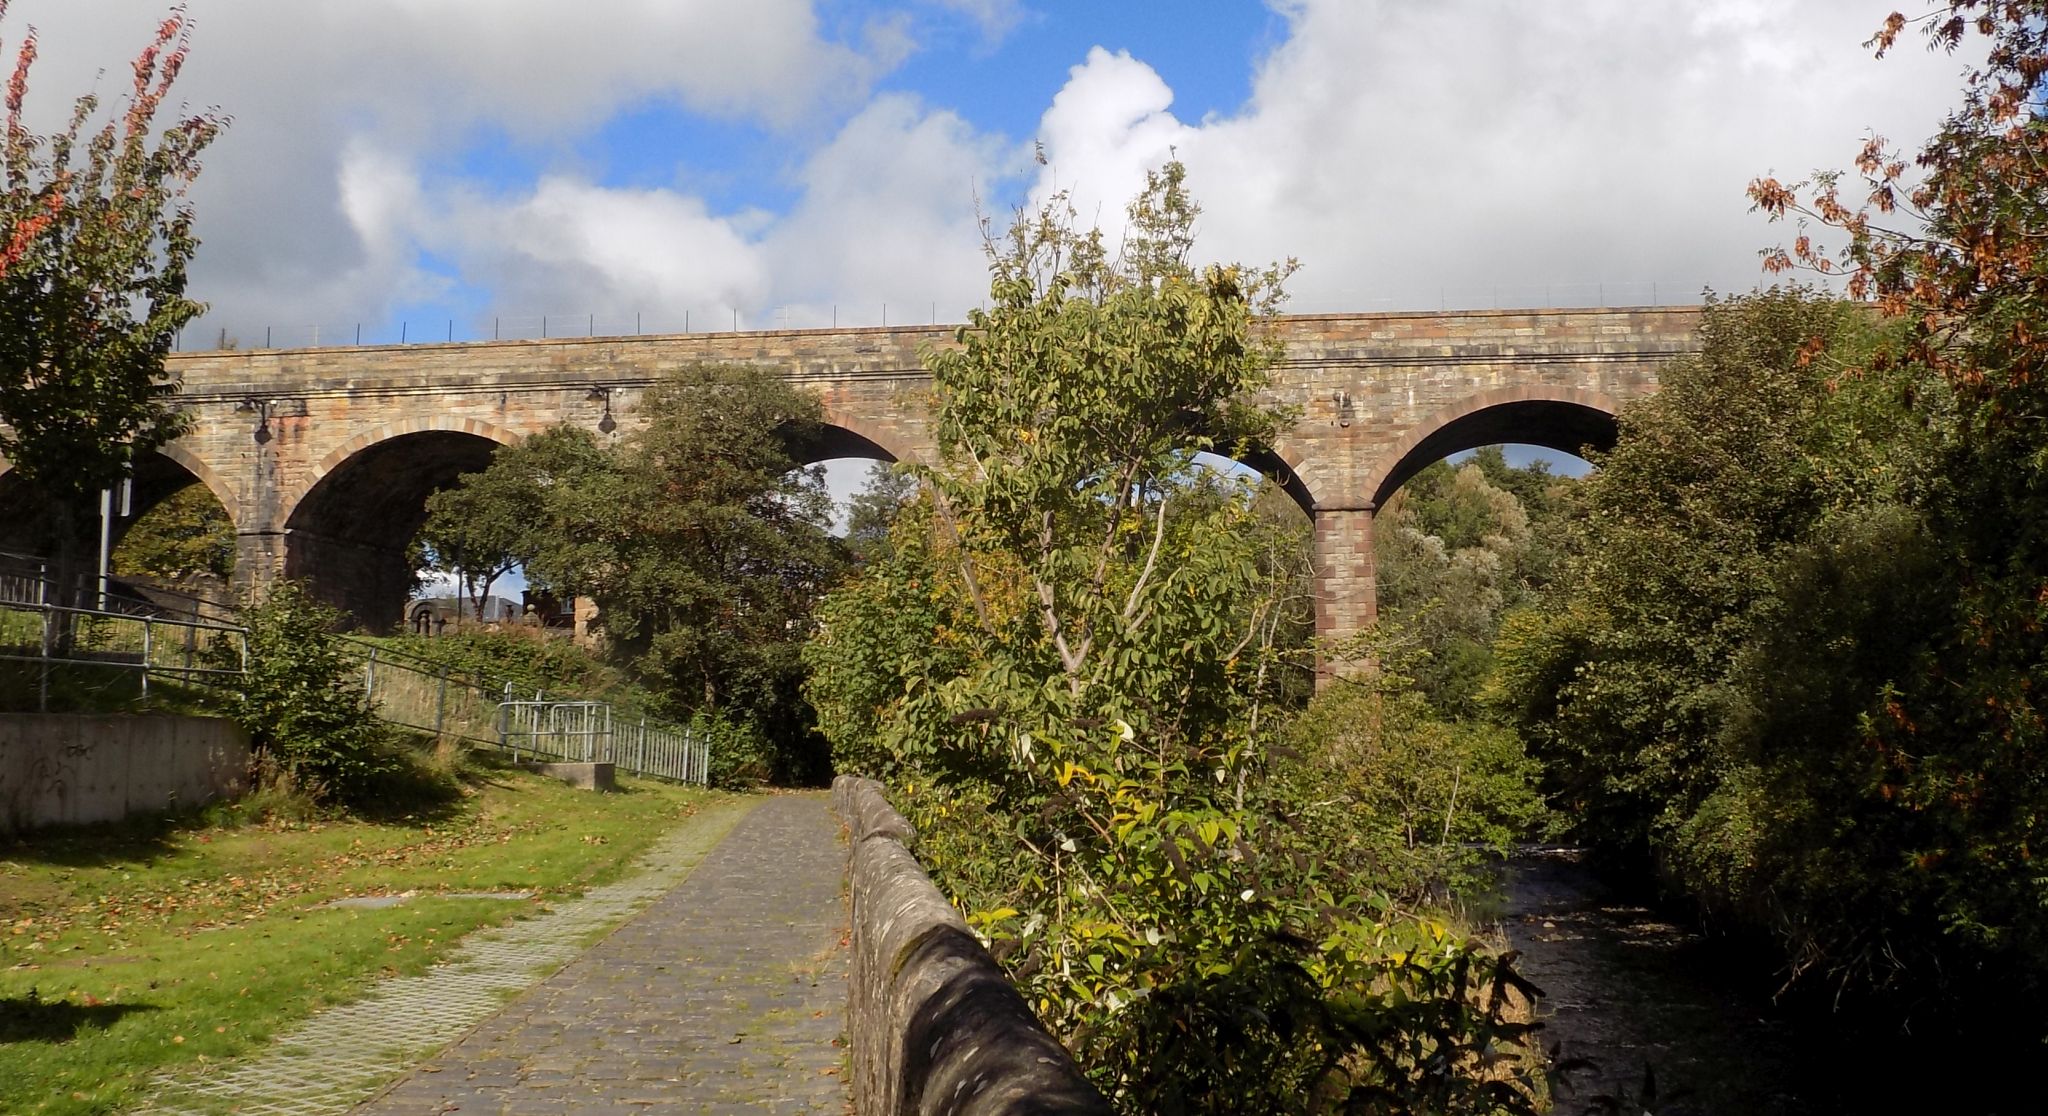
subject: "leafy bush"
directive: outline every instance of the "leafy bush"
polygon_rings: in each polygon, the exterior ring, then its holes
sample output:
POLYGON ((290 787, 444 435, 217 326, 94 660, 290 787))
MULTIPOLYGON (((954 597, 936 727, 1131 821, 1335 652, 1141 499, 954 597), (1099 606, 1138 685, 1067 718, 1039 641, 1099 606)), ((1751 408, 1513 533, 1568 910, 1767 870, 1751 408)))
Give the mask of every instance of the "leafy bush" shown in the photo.
POLYGON ((1549 832, 1557 823, 1537 787, 1541 766, 1527 754, 1514 730, 1486 722, 1440 720, 1423 696, 1383 674, 1379 679, 1346 679, 1325 690, 1287 728, 1285 738, 1295 757, 1276 766, 1275 780, 1326 858, 1404 898, 1416 900, 1458 891, 1476 863, 1531 835, 1549 832))
POLYGON ((248 655, 241 687, 227 697, 228 714, 249 732, 256 749, 321 799, 358 802, 378 779, 391 776, 399 764, 384 724, 373 715, 361 686, 359 670, 334 632, 342 614, 312 598, 301 583, 285 581, 277 583, 263 600, 244 610, 243 619, 248 629, 248 655))
POLYGON ((753 789, 775 781, 777 752, 771 743, 754 723, 728 716, 716 711, 699 711, 690 718, 688 725, 694 735, 708 740, 710 786, 731 789, 753 789))
POLYGON ((517 625, 495 630, 472 627, 454 628, 435 636, 400 635, 377 642, 436 665, 449 673, 475 678, 482 688, 497 693, 507 682, 530 697, 533 691, 574 695, 579 699, 606 701, 632 709, 652 704, 653 696, 634 686, 622 669, 612 665, 570 639, 517 625))
POLYGON ((1922 368, 1884 360, 1887 344, 1858 307, 1782 291, 1709 306, 1701 354, 1668 369, 1660 394, 1623 412, 1621 441, 1585 485, 1569 569, 1555 601, 1506 625, 1493 700, 1548 762, 1559 799, 1602 844, 1648 860, 1722 923, 1776 938, 1795 981, 1822 978, 1829 996, 1902 993, 1910 1011, 1941 1014, 1977 995, 2042 986, 2048 931, 2037 874, 2025 863, 2046 807, 2028 740, 2040 737, 2030 710, 2039 669, 2040 562, 1972 568, 1970 537, 2033 522, 1997 513, 1979 485, 1997 486, 1957 418, 1956 397, 1922 368), (1973 611, 1972 598, 1995 587, 2013 569, 2028 593, 2012 641, 1993 638, 2000 619, 1973 611))

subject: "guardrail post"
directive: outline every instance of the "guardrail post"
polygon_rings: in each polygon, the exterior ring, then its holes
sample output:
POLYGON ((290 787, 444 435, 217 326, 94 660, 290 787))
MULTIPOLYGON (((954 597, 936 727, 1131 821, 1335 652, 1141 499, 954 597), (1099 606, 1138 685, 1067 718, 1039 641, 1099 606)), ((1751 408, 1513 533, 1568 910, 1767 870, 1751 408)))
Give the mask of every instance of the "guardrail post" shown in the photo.
POLYGON ((48 712, 48 704, 51 668, 51 660, 54 654, 55 636, 55 611, 46 604, 42 607, 43 623, 41 639, 41 654, 38 705, 38 712, 48 712))
POLYGON ((377 660, 377 649, 373 646, 370 650, 365 663, 365 678, 364 685, 366 704, 373 704, 375 688, 375 668, 377 660))
POLYGON ((142 697, 146 700, 149 694, 150 663, 153 643, 151 618, 145 614, 143 618, 143 642, 140 685, 142 697))

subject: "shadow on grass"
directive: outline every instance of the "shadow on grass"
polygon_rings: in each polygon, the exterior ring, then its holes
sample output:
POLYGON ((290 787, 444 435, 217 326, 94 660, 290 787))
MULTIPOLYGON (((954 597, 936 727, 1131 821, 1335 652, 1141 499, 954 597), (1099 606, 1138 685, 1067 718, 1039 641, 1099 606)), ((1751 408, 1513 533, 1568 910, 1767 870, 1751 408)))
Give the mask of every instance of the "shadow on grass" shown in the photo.
POLYGON ((152 862, 176 853, 179 834, 215 829, 235 829, 277 816, 299 821, 352 818, 379 824, 433 826, 450 821, 464 810, 463 786, 494 783, 496 769, 479 767, 468 759, 451 771, 437 765, 417 749, 400 745, 393 750, 389 766, 334 802, 318 803, 298 790, 267 787, 261 770, 252 775, 253 790, 236 800, 82 826, 51 826, 0 837, 0 859, 84 869, 152 862))
MULTIPOLYGON (((388 768, 365 779, 337 802, 319 805, 284 794, 284 805, 305 810, 314 818, 342 815, 377 824, 435 827, 455 819, 465 811, 465 790, 509 787, 519 769, 508 756, 482 750, 472 750, 453 762, 433 758, 431 748, 410 740, 393 745, 388 768)), ((265 790, 260 787, 241 800, 84 826, 54 826, 0 837, 0 859, 84 869, 150 862, 176 851, 176 838, 180 833, 258 823, 266 818, 265 790)), ((629 794, 634 791, 622 785, 612 793, 629 794)))
POLYGON ((149 815, 118 822, 81 826, 56 826, 0 837, 0 859, 77 868, 100 868, 122 864, 146 863, 173 852, 171 837, 177 830, 204 827, 207 823, 199 810, 149 815))
POLYGON ((508 754, 480 749, 474 749, 466 753, 458 769, 457 775, 463 784, 474 787, 488 786, 501 788, 510 785, 507 776, 519 770, 508 754))
POLYGON ((468 762, 451 769, 430 759, 422 750, 409 744, 394 747, 387 757, 389 762, 348 789, 339 799, 349 815, 365 821, 382 824, 440 824, 460 814, 464 802, 462 769, 468 762))
POLYGON ((159 1010, 152 1005, 129 1003, 83 1005, 61 1000, 45 1001, 32 995, 25 997, 0 997, 0 1044, 23 1042, 63 1043, 77 1037, 81 1032, 90 1029, 105 1029, 130 1013, 159 1010))
POLYGON ((131 714, 216 715, 210 707, 211 694, 203 688, 181 684, 170 678, 153 676, 147 695, 142 690, 140 676, 126 660, 114 659, 104 664, 72 663, 49 666, 46 684, 43 669, 36 664, 16 662, 9 665, 22 668, 0 676, 0 712, 104 715, 131 714))

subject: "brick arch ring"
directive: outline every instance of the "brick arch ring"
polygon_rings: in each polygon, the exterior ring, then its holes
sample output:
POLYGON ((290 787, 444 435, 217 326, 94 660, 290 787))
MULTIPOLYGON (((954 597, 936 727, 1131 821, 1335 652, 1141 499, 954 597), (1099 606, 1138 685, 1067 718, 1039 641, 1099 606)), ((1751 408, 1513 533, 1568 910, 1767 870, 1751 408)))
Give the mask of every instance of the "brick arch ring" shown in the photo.
MULTIPOLYGON (((223 477, 207 462, 185 446, 173 442, 158 447, 154 452, 170 460, 184 469, 208 489, 225 511, 231 523, 235 522, 240 506, 240 492, 233 484, 223 477)), ((0 478, 13 471, 13 466, 4 456, 0 456, 0 478)))
POLYGON ((861 439, 888 454, 895 461, 913 464, 930 464, 933 456, 928 445, 917 444, 881 424, 827 406, 823 409, 822 420, 828 426, 836 427, 861 439))
POLYGON ((432 432, 463 433, 487 439, 501 446, 515 444, 526 436, 480 420, 435 416, 384 424, 356 434, 323 457, 305 483, 297 487, 280 503, 281 521, 288 521, 307 495, 335 470, 362 451, 384 442, 415 433, 432 432))
POLYGON ((241 493, 238 487, 220 475, 202 458, 188 448, 174 442, 158 448, 156 452, 182 467, 209 490, 225 511, 231 523, 240 526, 237 521, 241 508, 241 493))
MULTIPOLYGON (((1576 435, 1595 433, 1594 426, 1605 425, 1609 441, 1619 402, 1607 393, 1563 386, 1529 385, 1487 391, 1467 397, 1419 422, 1384 452, 1361 490, 1376 509, 1418 470, 1448 454, 1496 442, 1525 441, 1572 453, 1572 447, 1559 444, 1569 439, 1551 436, 1556 430, 1576 435), (1504 416, 1500 427, 1487 426, 1488 439, 1469 446, 1446 442, 1442 436, 1477 416, 1505 408, 1534 412, 1532 437, 1512 437, 1517 425, 1504 416), (1540 429, 1548 423, 1553 429, 1540 429)), ((1582 437, 1579 444, 1600 442, 1600 437, 1582 437)))

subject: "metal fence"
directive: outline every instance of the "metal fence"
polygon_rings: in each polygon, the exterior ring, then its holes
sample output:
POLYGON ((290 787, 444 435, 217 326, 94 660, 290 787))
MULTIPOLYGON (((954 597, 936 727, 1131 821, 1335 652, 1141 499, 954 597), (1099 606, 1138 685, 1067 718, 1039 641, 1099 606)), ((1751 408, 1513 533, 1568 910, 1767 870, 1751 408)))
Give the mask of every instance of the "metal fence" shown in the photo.
MULTIPOLYGON (((899 296, 855 303, 825 302, 742 308, 732 306, 670 307, 644 311, 580 312, 313 323, 253 323, 208 316, 178 336, 177 347, 185 351, 409 345, 572 338, 620 338, 643 335, 930 326, 965 323, 972 308, 987 306, 984 299, 955 292, 939 298, 899 296)), ((1737 293, 1757 284, 1755 275, 1729 274, 1716 279, 1656 277, 1408 285, 1402 288, 1338 288, 1319 291, 1314 304, 1291 307, 1291 312, 1405 312, 1588 308, 1698 304, 1707 288, 1737 293)))
POLYGON ((34 670, 10 672, 15 684, 33 684, 37 710, 50 709, 53 681, 61 671, 72 687, 102 692, 132 687, 133 696, 146 703, 152 697, 152 685, 167 679, 188 686, 218 687, 231 684, 243 674, 249 652, 244 628, 189 618, 132 611, 109 611, 60 605, 52 581, 0 571, 0 661, 31 664, 34 670))
POLYGON ((610 762, 621 770, 697 784, 708 782, 709 741, 703 734, 654 722, 615 718, 613 708, 608 703, 511 699, 508 686, 507 698, 498 705, 500 745, 516 758, 523 755, 570 762, 610 762))
POLYGON ((344 643, 360 661, 364 692, 379 716, 386 722, 427 734, 495 748, 501 743, 497 730, 499 691, 484 679, 451 674, 429 661, 359 640, 348 640, 344 643))
MULTIPOLYGON (((428 660, 355 638, 344 642, 359 661, 363 690, 374 713, 387 723, 426 734, 506 751, 513 756, 610 763, 627 773, 699 784, 709 781, 709 741, 703 734, 638 716, 621 716, 611 703, 560 699, 480 677, 450 673, 428 660)), ((137 598, 109 599, 107 610, 58 604, 65 596, 37 559, 0 554, 0 662, 30 663, 32 670, 6 672, 0 690, 24 687, 12 700, 26 700, 26 687, 34 687, 37 709, 49 708, 53 674, 86 672, 110 681, 89 687, 101 692, 119 686, 147 702, 154 680, 215 688, 234 687, 246 671, 249 652, 246 628, 137 598)))

